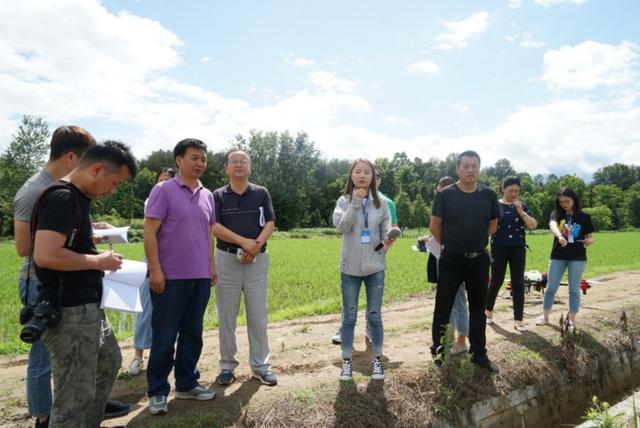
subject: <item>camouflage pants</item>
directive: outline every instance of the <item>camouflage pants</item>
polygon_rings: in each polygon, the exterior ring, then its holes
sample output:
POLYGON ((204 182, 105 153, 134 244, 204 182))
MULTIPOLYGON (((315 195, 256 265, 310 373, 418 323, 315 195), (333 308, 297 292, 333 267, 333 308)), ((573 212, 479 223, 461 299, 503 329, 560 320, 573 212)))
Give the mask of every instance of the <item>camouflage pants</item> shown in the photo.
POLYGON ((54 395, 49 424, 50 428, 66 427, 81 428, 99 427, 104 415, 105 405, 121 365, 122 359, 120 349, 103 311, 95 303, 71 307, 63 307, 61 321, 57 326, 47 328, 41 338, 49 350, 51 358, 54 389, 54 395))

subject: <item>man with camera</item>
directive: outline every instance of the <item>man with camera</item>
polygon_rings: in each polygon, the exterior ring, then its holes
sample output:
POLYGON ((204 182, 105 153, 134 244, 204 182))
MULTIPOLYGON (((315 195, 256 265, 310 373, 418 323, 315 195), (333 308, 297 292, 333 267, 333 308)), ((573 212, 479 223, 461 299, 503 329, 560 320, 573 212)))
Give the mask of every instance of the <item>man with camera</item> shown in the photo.
POLYGON ((214 191, 214 196, 217 222, 212 230, 217 239, 216 264, 218 271, 218 284, 216 288, 216 303, 219 322, 220 364, 221 370, 216 380, 220 385, 229 385, 235 381, 234 369, 239 365, 236 359, 236 321, 240 305, 240 297, 244 294, 250 353, 250 364, 254 377, 264 384, 271 386, 277 385, 277 378, 271 371, 269 360, 270 354, 267 333, 267 279, 269 260, 266 250, 266 242, 274 231, 275 217, 270 195, 267 188, 250 183, 251 163, 249 155, 241 150, 233 150, 227 154, 226 171, 230 179, 230 183, 214 191))
POLYGON ((128 147, 118 142, 108 141, 88 148, 77 167, 59 184, 46 190, 38 200, 34 209, 32 222, 34 231, 33 256, 36 273, 41 283, 34 314, 21 333, 27 341, 35 339, 40 335, 50 354, 54 387, 54 396, 49 419, 49 427, 98 427, 104 416, 105 405, 121 364, 120 349, 103 311, 100 307, 104 271, 120 269, 122 257, 112 251, 98 252, 93 242, 90 215, 90 199, 102 197, 114 192, 119 184, 137 172, 136 162, 128 147))
MULTIPOLYGON (((18 255, 25 258, 19 276, 19 292, 26 311, 32 312, 36 304, 40 282, 36 274, 30 255, 31 240, 30 231, 30 224, 33 208, 39 196, 46 188, 71 172, 78 164, 82 155, 88 148, 96 143, 94 138, 85 130, 77 126, 61 126, 54 131, 50 143, 50 156, 43 169, 28 179, 18 191, 14 199, 14 240, 18 255)), ((52 402, 51 383, 51 364, 48 350, 41 340, 36 340, 31 345, 26 376, 28 413, 36 418, 36 427, 42 427, 47 425, 52 402)), ((105 411, 105 418, 118 416, 128 413, 129 406, 117 401, 108 401, 105 411)))

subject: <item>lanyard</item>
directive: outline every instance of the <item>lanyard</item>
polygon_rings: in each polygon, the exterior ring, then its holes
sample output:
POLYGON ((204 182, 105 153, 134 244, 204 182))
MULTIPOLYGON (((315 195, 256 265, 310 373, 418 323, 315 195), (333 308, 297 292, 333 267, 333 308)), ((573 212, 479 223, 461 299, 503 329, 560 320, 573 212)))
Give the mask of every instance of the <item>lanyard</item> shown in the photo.
POLYGON ((573 218, 572 214, 567 213, 566 218, 567 216, 567 222, 570 226, 573 222, 573 218))
POLYGON ((364 224, 364 228, 367 229, 368 229, 368 219, 367 204, 368 198, 365 198, 363 201, 363 210, 364 224))

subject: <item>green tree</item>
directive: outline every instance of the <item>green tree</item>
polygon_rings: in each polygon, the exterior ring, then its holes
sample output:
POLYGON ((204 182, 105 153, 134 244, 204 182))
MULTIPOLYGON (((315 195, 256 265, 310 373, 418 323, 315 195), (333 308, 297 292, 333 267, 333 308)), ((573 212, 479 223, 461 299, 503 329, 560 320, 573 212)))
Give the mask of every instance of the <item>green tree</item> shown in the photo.
POLYGON ((24 115, 16 133, 12 135, 12 140, 6 150, 0 157, 0 181, 2 185, 0 189, 0 236, 8 236, 13 234, 13 207, 12 203, 14 195, 26 180, 40 169, 44 163, 49 149, 47 141, 50 134, 48 123, 41 118, 35 118, 28 115, 24 115))
POLYGON ((609 207, 605 206, 595 206, 597 207, 585 208, 584 211, 589 214, 590 214, 594 228, 598 231, 601 230, 610 230, 612 223, 612 211, 609 207))
POLYGON ((247 139, 241 136, 237 137, 236 145, 250 154, 252 161, 252 181, 265 186, 269 189, 272 199, 276 216, 278 228, 285 230, 296 227, 309 226, 311 221, 308 209, 310 203, 308 190, 311 186, 313 170, 319 158, 319 154, 313 143, 309 141, 307 134, 301 133, 294 138, 287 132, 280 133, 272 132, 267 133, 252 131, 247 139))
POLYGON ((429 212, 429 208, 425 202, 419 193, 413 203, 412 210, 413 219, 412 222, 411 227, 418 228, 423 228, 428 227, 430 217, 429 212))
POLYGON ((591 189, 590 206, 608 206, 612 212, 612 228, 617 229, 624 225, 625 218, 624 211, 624 193, 620 188, 612 184, 604 185, 599 184, 593 186, 591 189))
POLYGON ((633 227, 640 228, 640 185, 635 184, 625 195, 624 208, 625 219, 627 224, 633 227))
POLYGON ((400 192, 394 201, 396 205, 399 227, 411 227, 413 219, 413 209, 412 204, 408 196, 404 191, 400 191, 400 192))
POLYGON ((153 152, 146 158, 140 161, 140 169, 146 168, 155 174, 156 173, 166 167, 170 167, 175 168, 176 166, 174 155, 172 150, 164 150, 160 149, 153 152))
POLYGON ((615 164, 605 166, 597 170, 594 174, 593 184, 608 184, 614 185, 625 191, 626 190, 639 180, 638 172, 638 168, 636 167, 618 163, 613 163, 615 164))
POLYGON ((516 172, 508 159, 504 158, 500 159, 492 166, 487 167, 483 169, 483 173, 489 176, 495 177, 499 183, 505 176, 515 176, 516 172))

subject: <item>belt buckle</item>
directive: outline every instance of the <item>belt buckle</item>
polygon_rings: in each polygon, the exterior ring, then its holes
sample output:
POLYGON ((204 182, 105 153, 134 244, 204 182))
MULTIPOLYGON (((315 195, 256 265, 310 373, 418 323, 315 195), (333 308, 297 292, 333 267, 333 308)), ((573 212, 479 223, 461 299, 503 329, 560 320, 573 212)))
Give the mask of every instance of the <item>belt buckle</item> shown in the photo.
POLYGON ((477 257, 480 253, 478 252, 465 252, 464 255, 465 259, 466 258, 472 259, 477 257))

